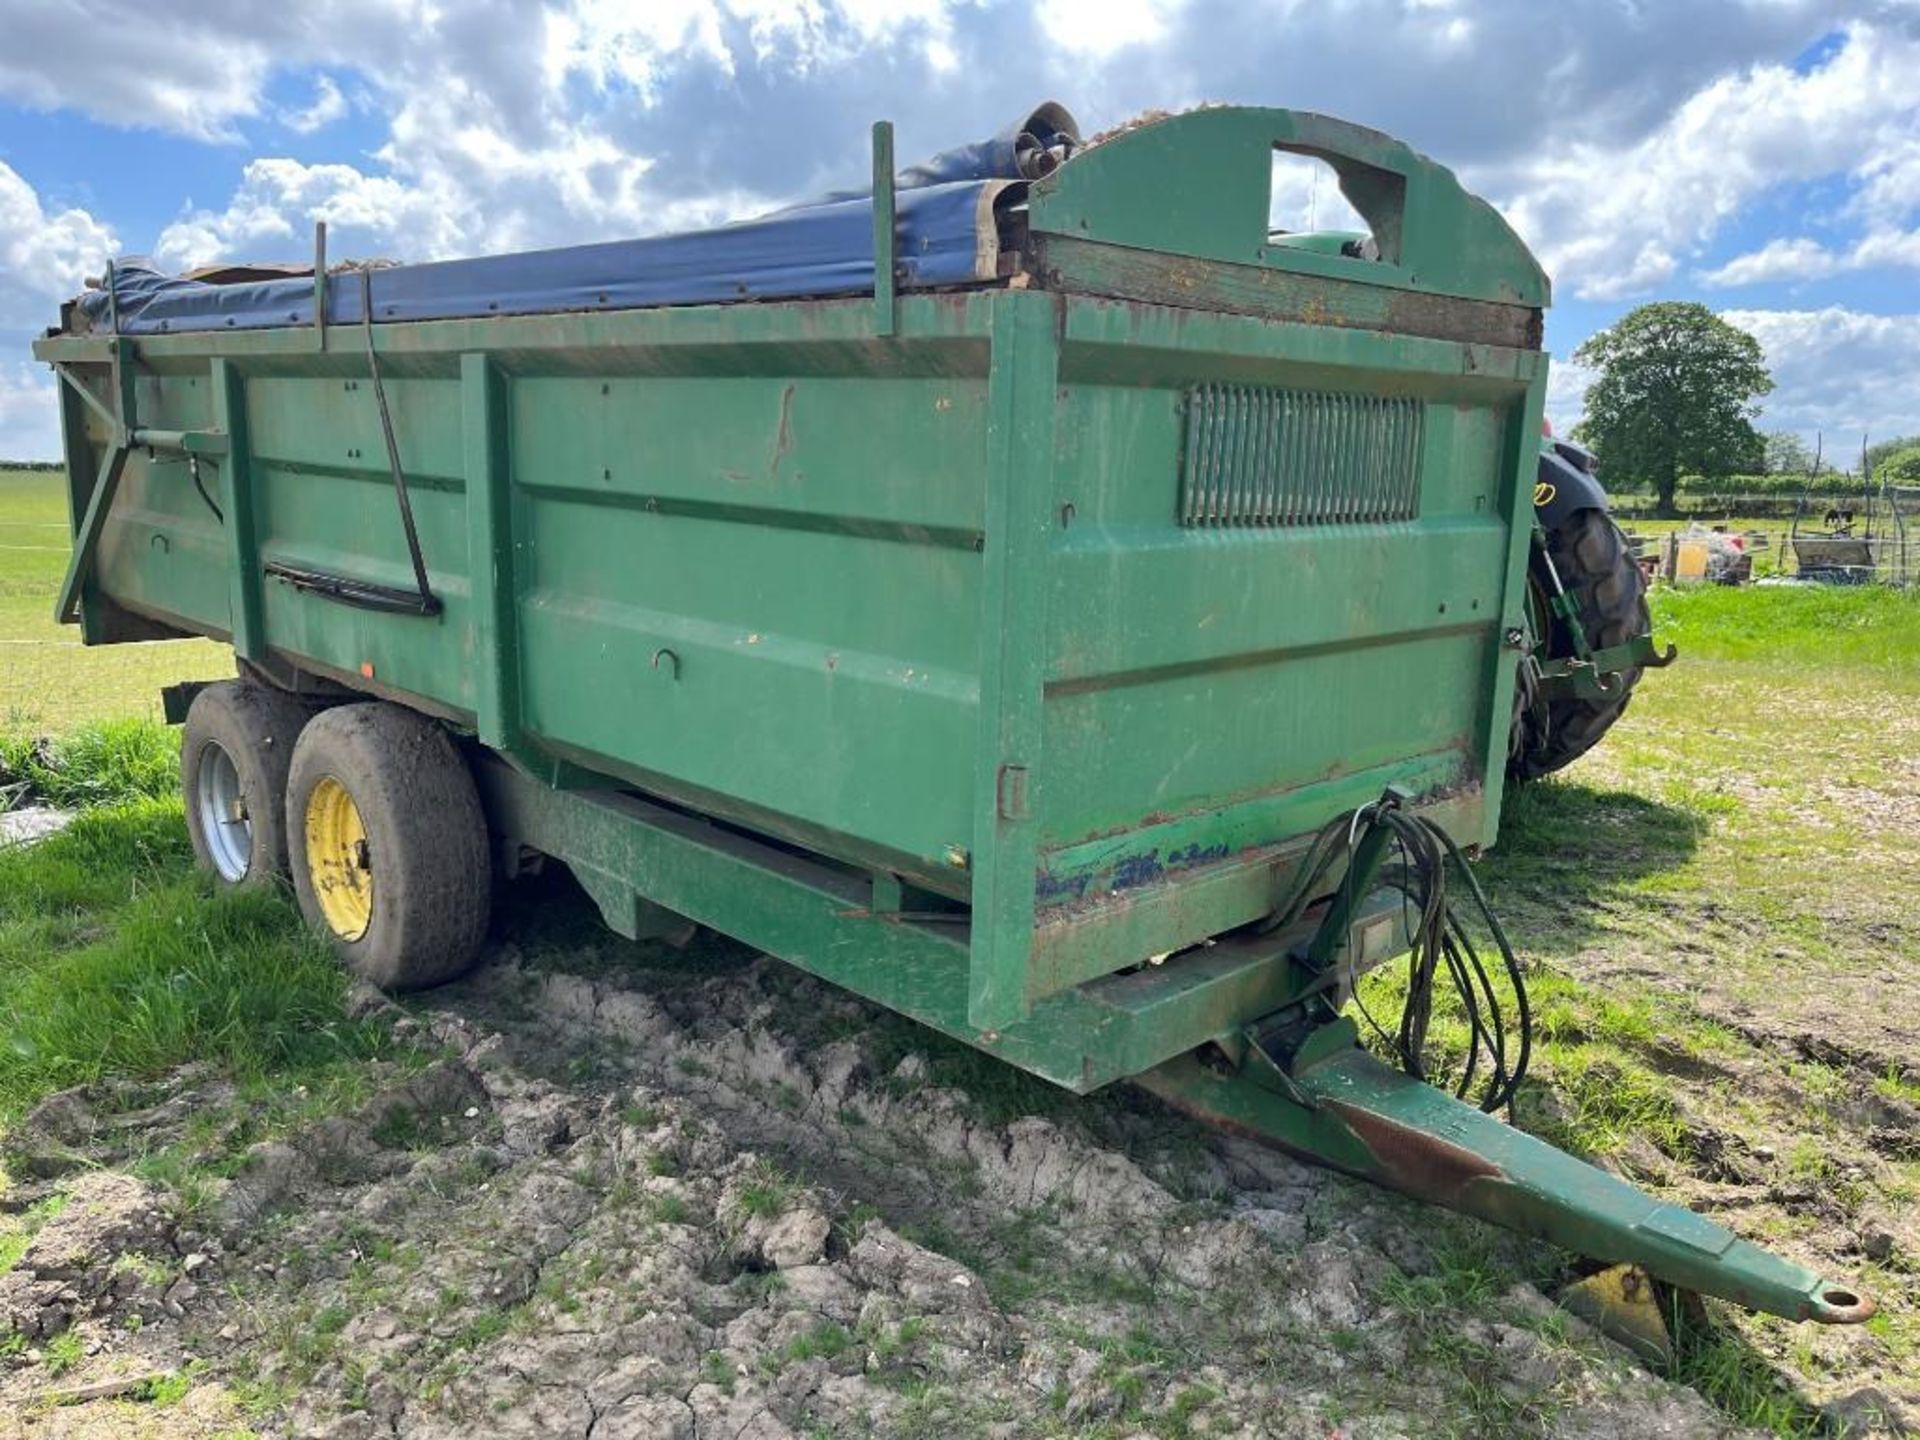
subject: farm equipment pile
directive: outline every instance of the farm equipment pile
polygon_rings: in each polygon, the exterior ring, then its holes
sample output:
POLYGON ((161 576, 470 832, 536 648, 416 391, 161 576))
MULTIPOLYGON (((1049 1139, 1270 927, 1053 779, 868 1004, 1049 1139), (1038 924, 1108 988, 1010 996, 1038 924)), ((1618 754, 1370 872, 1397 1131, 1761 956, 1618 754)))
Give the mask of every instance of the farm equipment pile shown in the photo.
POLYGON ((1544 274, 1504 221, 1441 167, 1381 134, 1299 111, 1221 107, 1142 124, 1085 147, 1066 112, 1046 105, 1008 135, 896 176, 889 128, 875 127, 873 188, 707 233, 370 271, 225 272, 215 284, 119 265, 35 349, 59 374, 76 544, 58 607, 95 644, 190 633, 232 641, 241 678, 175 691, 190 834, 219 884, 291 881, 302 910, 356 972, 394 988, 439 983, 473 962, 497 875, 563 862, 622 935, 669 936, 705 924, 1078 1093, 1132 1079, 1180 1109, 1362 1177, 1696 1291, 1800 1320, 1861 1321, 1872 1303, 1495 1119, 1526 1069, 1524 977, 1478 892, 1468 858, 1493 841, 1506 777, 1552 770, 1599 737, 1651 652, 1640 580, 1585 469, 1542 440, 1544 274), (1372 232, 1363 238, 1269 233, 1275 150, 1325 161, 1372 232), (1477 1041, 1458 1099, 1424 1081, 1426 1013, 1452 986, 1477 1041), (1408 1015, 1382 1035, 1398 1069, 1358 1043, 1356 979, 1408 950, 1408 1015))
POLYGON ((1801 582, 1842 585, 1881 583, 1905 587, 1914 584, 1920 561, 1909 519, 1914 507, 1914 494, 1890 483, 1884 471, 1875 477, 1863 437, 1857 496, 1831 493, 1817 499, 1814 488, 1821 478, 1821 460, 1818 446, 1808 482, 1797 500, 1786 540, 1801 582))

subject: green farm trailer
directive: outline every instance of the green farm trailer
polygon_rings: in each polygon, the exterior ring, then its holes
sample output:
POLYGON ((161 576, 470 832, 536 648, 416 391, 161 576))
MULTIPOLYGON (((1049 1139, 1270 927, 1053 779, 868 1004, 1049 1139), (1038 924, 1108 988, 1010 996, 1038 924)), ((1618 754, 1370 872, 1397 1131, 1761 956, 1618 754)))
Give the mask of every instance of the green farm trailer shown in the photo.
POLYGON ((1553 1149, 1420 1079, 1420 1023, 1402 1025, 1400 1069, 1365 1051, 1347 1006, 1359 972, 1406 953, 1415 996, 1454 975, 1475 998, 1494 1107, 1524 1071, 1524 991, 1451 915, 1476 850, 1494 842, 1521 657, 1533 644, 1526 584, 1547 365, 1540 338, 1547 279, 1503 219, 1441 167, 1381 134, 1305 112, 1221 106, 1140 125, 1084 147, 1065 112, 1047 105, 1002 139, 896 175, 889 128, 875 127, 873 188, 705 234, 380 270, 315 266, 182 280, 122 262, 35 349, 59 374, 76 543, 58 608, 94 644, 190 634, 231 641, 241 676, 176 696, 189 829, 217 884, 290 880, 303 912, 356 971, 386 986, 431 985, 467 967, 482 941, 493 880, 544 856, 567 865, 617 932, 653 937, 705 924, 1078 1093, 1132 1079, 1179 1108, 1360 1176, 1694 1290, 1797 1319, 1860 1321, 1872 1302, 1553 1149), (1268 230, 1275 151, 1324 160, 1371 233, 1332 241, 1268 230))

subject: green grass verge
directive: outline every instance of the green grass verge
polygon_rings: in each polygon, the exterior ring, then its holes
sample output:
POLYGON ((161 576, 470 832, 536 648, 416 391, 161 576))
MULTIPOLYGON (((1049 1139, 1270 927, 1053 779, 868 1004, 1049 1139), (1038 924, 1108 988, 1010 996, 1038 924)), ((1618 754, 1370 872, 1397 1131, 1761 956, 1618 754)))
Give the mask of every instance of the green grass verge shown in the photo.
POLYGON ((148 720, 88 722, 65 734, 49 739, 0 732, 0 801, 24 784, 23 797, 66 808, 162 798, 174 794, 178 783, 178 737, 174 731, 148 720))
POLYGON ((1864 667, 1881 672, 1880 679, 1902 690, 1920 689, 1920 593, 1881 586, 1790 586, 1747 589, 1713 586, 1684 588, 1660 587, 1651 599, 1659 639, 1677 644, 1687 658, 1765 662, 1802 671, 1809 668, 1864 667))
POLYGON ((66 831, 39 844, 0 851, 0 1129, 52 1090, 90 1082, 154 1078, 187 1061, 205 1062, 244 1082, 274 1076, 296 1085, 302 1072, 380 1056, 391 1046, 383 1026, 346 1019, 344 974, 282 896, 271 893, 217 894, 193 871, 178 801, 143 799, 82 813, 66 831))

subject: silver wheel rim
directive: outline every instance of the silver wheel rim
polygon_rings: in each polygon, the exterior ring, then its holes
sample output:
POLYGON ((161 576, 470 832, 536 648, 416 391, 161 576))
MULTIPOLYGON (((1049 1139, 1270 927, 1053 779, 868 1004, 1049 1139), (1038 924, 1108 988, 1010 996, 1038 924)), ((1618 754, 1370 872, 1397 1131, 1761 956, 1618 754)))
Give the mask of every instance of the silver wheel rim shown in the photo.
POLYGON ((215 869, 224 882, 239 883, 248 873, 252 848, 252 830, 236 766, 230 755, 216 742, 208 741, 203 748, 196 774, 195 805, 200 830, 215 869))

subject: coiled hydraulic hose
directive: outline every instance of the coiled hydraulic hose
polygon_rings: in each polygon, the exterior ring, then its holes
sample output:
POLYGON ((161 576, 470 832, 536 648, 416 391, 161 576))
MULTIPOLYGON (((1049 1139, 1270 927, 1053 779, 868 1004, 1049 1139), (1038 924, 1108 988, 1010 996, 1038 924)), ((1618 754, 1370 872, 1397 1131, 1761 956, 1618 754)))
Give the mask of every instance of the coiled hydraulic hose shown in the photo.
POLYGON ((1426 1055, 1436 979, 1443 969, 1458 995, 1469 1030, 1467 1053, 1453 1094, 1464 1100, 1474 1092, 1476 1076, 1485 1075, 1475 1102, 1487 1113, 1510 1107, 1527 1070, 1532 1046, 1532 1017, 1522 968, 1465 855, 1437 823, 1404 809, 1395 796, 1388 796, 1332 821, 1315 837, 1287 903, 1277 908, 1261 928, 1269 932, 1297 921, 1343 853, 1350 860, 1340 882, 1342 901, 1352 902, 1351 888, 1371 877, 1356 877, 1351 857, 1373 829, 1384 829, 1394 857, 1370 883, 1402 892, 1411 944, 1408 959, 1407 991, 1396 1033, 1389 1034, 1355 991, 1357 1009, 1411 1077, 1430 1080, 1426 1055), (1497 948, 1512 997, 1512 1024, 1486 962, 1449 898, 1449 868, 1463 878, 1469 894, 1497 948))

